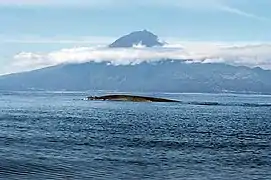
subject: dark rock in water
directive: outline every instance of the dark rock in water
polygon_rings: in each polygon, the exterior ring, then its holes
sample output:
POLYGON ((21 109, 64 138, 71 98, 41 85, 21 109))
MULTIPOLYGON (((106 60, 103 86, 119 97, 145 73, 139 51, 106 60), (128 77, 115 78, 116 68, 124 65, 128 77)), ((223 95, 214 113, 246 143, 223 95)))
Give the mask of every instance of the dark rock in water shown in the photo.
POLYGON ((94 96, 91 96, 86 99, 91 100, 101 100, 106 101, 104 100, 113 101, 123 101, 140 102, 180 102, 176 100, 165 99, 161 98, 149 97, 141 96, 125 95, 105 95, 107 96, 102 96, 98 97, 94 96))
POLYGON ((120 48, 118 47, 124 48, 133 47, 133 45, 137 45, 140 44, 147 47, 162 46, 165 44, 160 42, 159 41, 158 36, 146 30, 142 30, 144 31, 139 31, 133 32, 118 39, 110 45, 109 46, 109 47, 114 48, 120 48))

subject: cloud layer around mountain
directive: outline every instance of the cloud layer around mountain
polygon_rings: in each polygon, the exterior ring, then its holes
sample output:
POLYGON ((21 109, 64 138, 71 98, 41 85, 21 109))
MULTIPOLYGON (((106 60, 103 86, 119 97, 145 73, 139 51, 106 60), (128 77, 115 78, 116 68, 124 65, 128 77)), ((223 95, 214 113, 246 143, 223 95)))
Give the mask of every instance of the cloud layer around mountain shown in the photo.
POLYGON ((224 44, 206 43, 191 43, 186 45, 170 44, 164 47, 147 48, 139 45, 137 45, 132 48, 118 48, 96 47, 78 47, 67 49, 61 49, 57 51, 53 51, 48 53, 24 52, 16 54, 11 62, 6 68, 6 72, 8 73, 32 70, 55 65, 69 63, 100 62, 107 62, 114 65, 133 65, 145 62, 152 62, 164 59, 176 59, 190 63, 222 63, 239 66, 258 67, 265 69, 271 69, 271 44, 238 45, 238 46, 224 44))

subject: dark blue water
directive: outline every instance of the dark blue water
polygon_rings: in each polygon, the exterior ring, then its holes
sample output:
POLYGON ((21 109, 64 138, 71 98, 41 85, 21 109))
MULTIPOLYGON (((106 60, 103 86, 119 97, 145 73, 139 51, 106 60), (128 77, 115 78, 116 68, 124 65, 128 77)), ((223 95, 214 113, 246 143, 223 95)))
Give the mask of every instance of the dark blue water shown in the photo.
POLYGON ((87 95, 94 95, 85 93, 59 92, 52 93, 38 92, 1 92, 0 97, 0 179, 25 179, 29 180, 44 179, 159 179, 209 180, 213 179, 226 180, 242 179, 247 180, 254 179, 271 180, 271 96, 241 95, 184 94, 155 94, 161 97, 182 100, 182 103, 143 103, 121 102, 98 102, 81 100, 87 95))

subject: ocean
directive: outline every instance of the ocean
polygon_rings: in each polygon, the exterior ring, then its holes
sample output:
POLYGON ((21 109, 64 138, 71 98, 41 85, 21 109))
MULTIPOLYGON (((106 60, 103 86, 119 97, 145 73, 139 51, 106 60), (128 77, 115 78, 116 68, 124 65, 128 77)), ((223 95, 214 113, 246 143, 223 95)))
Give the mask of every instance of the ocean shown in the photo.
POLYGON ((177 94, 157 93, 141 94, 180 100, 182 103, 147 103, 98 101, 84 101, 85 96, 102 94, 105 92, 0 92, 0 179, 7 180, 17 179, 21 180, 54 179, 58 180, 89 179, 113 180, 122 179, 128 180, 139 179, 162 180, 166 179, 171 180, 267 180, 271 180, 271 96, 257 95, 213 94, 177 94))

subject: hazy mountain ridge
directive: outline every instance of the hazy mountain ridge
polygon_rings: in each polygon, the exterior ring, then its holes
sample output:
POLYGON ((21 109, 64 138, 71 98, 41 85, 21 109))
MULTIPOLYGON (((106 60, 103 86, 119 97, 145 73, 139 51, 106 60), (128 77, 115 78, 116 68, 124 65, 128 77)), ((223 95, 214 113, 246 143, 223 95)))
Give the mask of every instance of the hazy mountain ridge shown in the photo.
MULTIPOLYGON (((13 74, 0 77, 0 90, 76 90, 80 91, 91 90, 105 90, 128 91, 142 91, 165 92, 196 92, 201 93, 205 92, 214 93, 230 92, 241 93, 256 93, 271 94, 271 71, 258 68, 251 68, 240 66, 240 67, 216 63, 211 64, 205 63, 187 63, 182 60, 176 60, 168 59, 155 62, 144 62, 134 65, 111 65, 107 62, 98 63, 92 62, 77 64, 64 64, 28 72, 13 74)), ((147 31, 137 31, 121 38, 110 45, 112 47, 131 47, 135 44, 140 43, 148 47, 159 46, 158 37, 147 31)))
POLYGON ((198 64, 200 63, 189 64, 179 61, 162 61, 157 63, 142 63, 137 65, 121 66, 108 65, 107 63, 93 63, 75 64, 61 65, 25 73, 4 76, 0 78, 0 89, 5 90, 9 89, 16 90, 28 90, 32 89, 39 90, 106 90, 129 91, 149 91, 172 92, 204 92, 217 93, 226 92, 249 93, 258 93, 271 94, 271 84, 269 80, 271 76, 271 71, 252 69, 245 67, 237 67, 221 64, 198 64))

